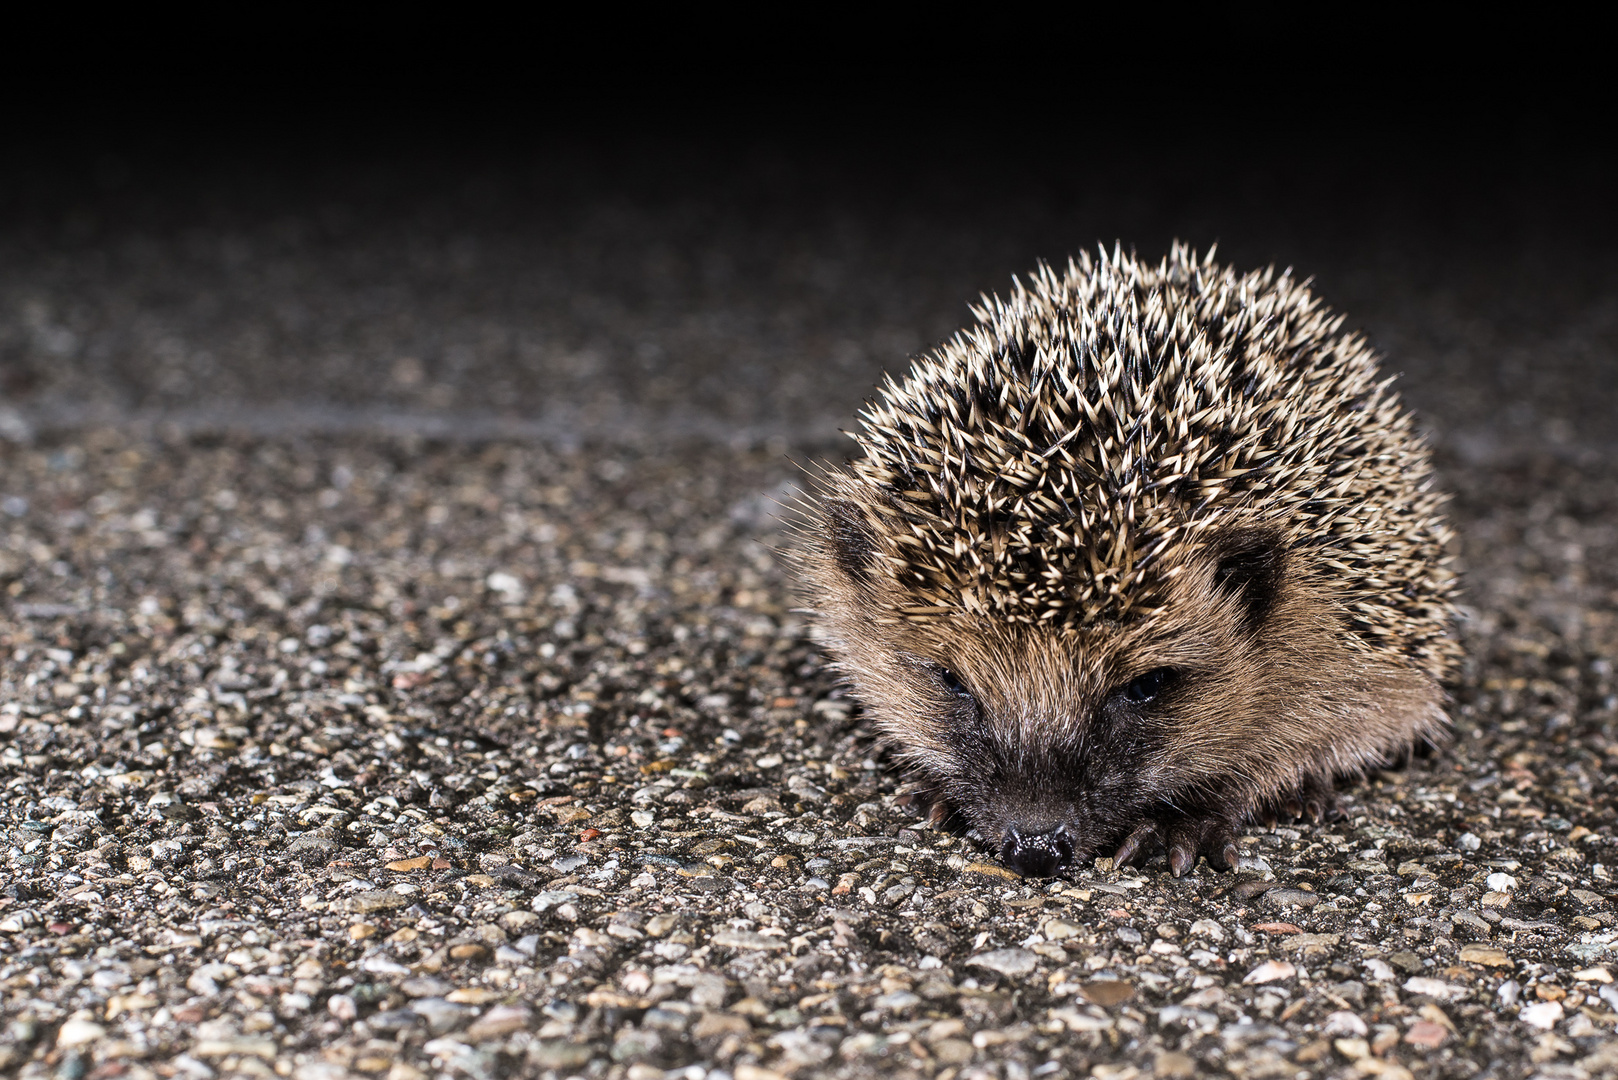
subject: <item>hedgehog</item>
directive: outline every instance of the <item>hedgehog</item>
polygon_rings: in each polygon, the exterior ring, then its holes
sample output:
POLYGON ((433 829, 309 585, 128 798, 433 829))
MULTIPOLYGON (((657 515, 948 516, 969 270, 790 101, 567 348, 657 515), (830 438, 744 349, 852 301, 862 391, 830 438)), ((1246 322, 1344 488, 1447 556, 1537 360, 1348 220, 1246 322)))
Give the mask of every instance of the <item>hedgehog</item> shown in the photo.
POLYGON ((1218 871, 1235 866, 1239 831, 1252 821, 1335 815, 1337 785, 1439 743, 1448 730, 1443 683, 1458 659, 1443 497, 1432 482, 1429 452, 1366 341, 1288 270, 1241 273, 1179 243, 1155 266, 1118 247, 1037 271, 971 309, 977 322, 915 361, 901 381, 889 376, 858 417, 858 456, 844 466, 823 466, 807 501, 801 567, 821 640, 899 763, 931 821, 980 841, 1013 872, 1047 877, 1109 852, 1119 867, 1165 852, 1176 878, 1204 859, 1218 871))

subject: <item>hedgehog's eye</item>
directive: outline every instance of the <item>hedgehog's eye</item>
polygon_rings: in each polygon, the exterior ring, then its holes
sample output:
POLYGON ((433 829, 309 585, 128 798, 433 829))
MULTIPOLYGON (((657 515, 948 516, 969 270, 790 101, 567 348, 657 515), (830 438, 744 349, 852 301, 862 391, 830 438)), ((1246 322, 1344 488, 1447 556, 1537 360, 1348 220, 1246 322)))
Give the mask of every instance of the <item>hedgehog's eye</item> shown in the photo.
POLYGON ((935 670, 936 676, 946 691, 957 696, 968 698, 973 698, 972 693, 959 678, 951 670, 938 666, 935 670))
POLYGON ((1139 705, 1151 702, 1177 679, 1177 672, 1171 668, 1164 667, 1149 671, 1139 676, 1123 687, 1120 692, 1123 699, 1131 704, 1139 705))

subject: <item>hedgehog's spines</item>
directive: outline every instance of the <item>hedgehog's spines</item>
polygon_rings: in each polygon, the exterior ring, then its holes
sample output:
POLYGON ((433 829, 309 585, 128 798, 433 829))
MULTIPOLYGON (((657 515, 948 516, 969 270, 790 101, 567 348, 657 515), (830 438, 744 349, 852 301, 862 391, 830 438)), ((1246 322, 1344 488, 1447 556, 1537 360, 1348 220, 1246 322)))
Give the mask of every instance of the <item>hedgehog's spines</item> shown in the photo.
POLYGON ((1369 570, 1359 538, 1394 531, 1369 547, 1389 551, 1393 571, 1431 565, 1440 527, 1425 484, 1426 453, 1359 333, 1343 333, 1344 317, 1325 307, 1290 267, 1241 275, 1179 244, 1154 267, 1115 245, 1069 258, 1064 273, 1043 262, 1004 297, 983 296, 972 310, 977 322, 919 360, 905 380, 889 377, 861 415, 859 479, 907 506, 911 520, 900 563, 928 597, 973 596, 973 606, 1007 617, 1078 626, 1152 605, 1152 568, 1178 538, 1189 538, 1230 515, 1287 518, 1298 543, 1338 551, 1363 586, 1389 587, 1363 613, 1368 624, 1413 620, 1419 637, 1438 639, 1449 590, 1445 581, 1390 580, 1369 570), (982 524, 999 516, 1021 522, 979 553, 982 524), (1078 562, 1045 549, 1051 541, 1085 551, 1078 562))

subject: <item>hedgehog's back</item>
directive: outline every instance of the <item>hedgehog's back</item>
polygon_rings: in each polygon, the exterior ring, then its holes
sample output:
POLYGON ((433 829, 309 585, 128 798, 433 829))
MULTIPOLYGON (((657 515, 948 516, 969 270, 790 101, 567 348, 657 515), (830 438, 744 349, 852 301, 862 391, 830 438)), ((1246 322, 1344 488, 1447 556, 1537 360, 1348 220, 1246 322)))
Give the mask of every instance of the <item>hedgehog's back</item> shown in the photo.
POLYGON ((920 360, 902 381, 889 381, 863 415, 858 438, 865 452, 835 493, 863 508, 895 585, 889 615, 922 621, 961 612, 993 614, 1013 622, 1077 625, 1130 618, 1157 606, 1173 556, 1234 525, 1278 530, 1289 547, 1311 552, 1344 581, 1363 637, 1428 655, 1444 635, 1451 584, 1440 551, 1447 536, 1427 481, 1428 455, 1362 338, 1289 273, 1238 274, 1178 245, 1166 260, 1151 266, 1119 251, 1070 262, 1064 274, 1043 266, 1005 299, 986 299, 973 326, 920 360))

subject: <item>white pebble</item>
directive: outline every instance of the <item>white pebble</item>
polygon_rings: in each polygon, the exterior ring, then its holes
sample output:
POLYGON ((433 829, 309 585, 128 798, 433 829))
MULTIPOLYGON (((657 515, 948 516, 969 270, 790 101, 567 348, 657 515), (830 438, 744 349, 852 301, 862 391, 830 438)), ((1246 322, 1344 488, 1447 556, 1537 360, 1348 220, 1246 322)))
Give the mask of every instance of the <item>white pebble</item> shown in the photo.
POLYGON ((1505 893, 1517 887, 1517 881, 1513 876, 1499 871, 1486 877, 1486 883, 1490 891, 1505 893))
POLYGON ((1255 968, 1246 975, 1243 980, 1243 984, 1263 984, 1292 978, 1296 973, 1296 968, 1289 962, 1271 960, 1264 963, 1255 968))
POLYGON ((1549 1002, 1540 1002, 1524 1007, 1519 1015, 1520 1019, 1531 1026, 1547 1031, 1551 1029, 1563 1018, 1564 1010, 1560 1002, 1551 1001, 1549 1002))
POLYGON ((57 1046, 63 1048, 76 1046, 101 1040, 107 1034, 103 1027, 91 1021, 83 1019, 71 1019, 62 1025, 58 1033, 57 1046))

